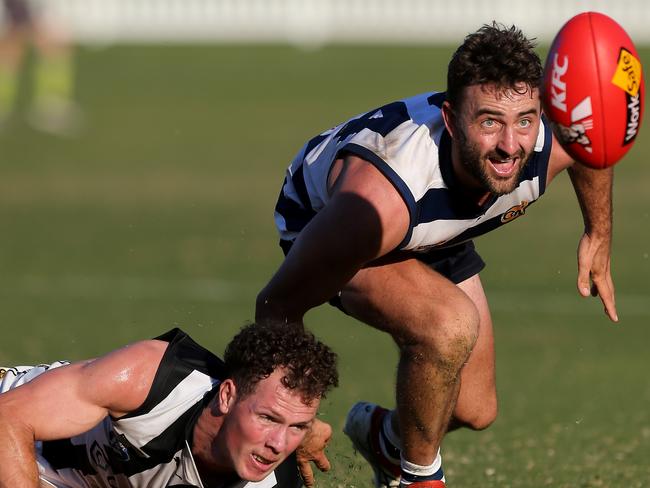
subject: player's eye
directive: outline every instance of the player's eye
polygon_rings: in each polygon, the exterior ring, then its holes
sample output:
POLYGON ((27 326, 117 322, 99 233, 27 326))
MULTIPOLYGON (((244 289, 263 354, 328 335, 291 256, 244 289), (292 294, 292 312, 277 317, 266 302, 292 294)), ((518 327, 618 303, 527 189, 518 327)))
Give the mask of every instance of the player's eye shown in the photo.
POLYGON ((519 121, 519 126, 523 128, 527 128, 531 126, 532 122, 528 119, 523 119, 519 121))
POLYGON ((486 119, 481 122, 481 126, 488 129, 493 128, 497 125, 497 122, 493 119, 486 119))

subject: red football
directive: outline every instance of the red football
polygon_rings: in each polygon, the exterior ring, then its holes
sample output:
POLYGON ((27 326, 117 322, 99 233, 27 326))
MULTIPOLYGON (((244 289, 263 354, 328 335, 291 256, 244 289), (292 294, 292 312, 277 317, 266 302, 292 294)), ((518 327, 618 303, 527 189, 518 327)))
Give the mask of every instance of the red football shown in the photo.
POLYGON ((644 84, 641 65, 637 51, 630 38, 621 26, 608 16, 594 12, 586 12, 573 17, 560 29, 553 42, 548 55, 544 72, 542 99, 544 110, 553 125, 555 134, 566 151, 576 160, 595 168, 604 168, 616 164, 631 147, 639 131, 644 107, 644 84))

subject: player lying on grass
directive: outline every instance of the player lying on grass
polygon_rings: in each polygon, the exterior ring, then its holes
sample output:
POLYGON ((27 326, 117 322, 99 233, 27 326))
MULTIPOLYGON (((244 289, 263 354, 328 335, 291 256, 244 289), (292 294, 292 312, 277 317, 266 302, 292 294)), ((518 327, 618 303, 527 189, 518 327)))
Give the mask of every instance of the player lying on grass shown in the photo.
MULTIPOLYGON (((177 328, 154 340, 137 342, 96 359, 70 364, 58 362, 54 365, 3 369, 0 391, 0 488, 51 486, 62 488, 113 487, 263 487, 294 488, 302 485, 294 452, 310 431, 321 399, 337 383, 336 354, 302 328, 253 324, 243 328, 228 345, 222 361, 177 328)), ((302 461, 311 475, 310 463, 303 457, 302 461)), ((329 426, 319 423, 327 437, 329 426)))
MULTIPOLYGON (((610 319, 617 320, 610 266, 612 169, 596 171, 573 162, 553 137, 550 125, 542 115, 539 90, 543 69, 532 42, 517 28, 493 24, 468 36, 449 62, 447 91, 426 93, 384 105, 341 124, 308 141, 289 167, 274 214, 286 260, 258 296, 256 318, 299 323, 306 311, 328 300, 356 319, 391 335, 399 348, 395 411, 390 412, 371 403, 358 403, 349 411, 345 431, 374 468, 377 486, 444 487, 439 448, 446 431, 461 426, 484 430, 497 416, 492 319, 479 275, 484 266, 472 240, 526 214, 528 207, 541 196, 558 173, 568 168, 584 217, 585 228, 578 247, 578 287, 581 295, 599 295, 610 319)), ((503 242, 504 254, 517 242, 503 242)))

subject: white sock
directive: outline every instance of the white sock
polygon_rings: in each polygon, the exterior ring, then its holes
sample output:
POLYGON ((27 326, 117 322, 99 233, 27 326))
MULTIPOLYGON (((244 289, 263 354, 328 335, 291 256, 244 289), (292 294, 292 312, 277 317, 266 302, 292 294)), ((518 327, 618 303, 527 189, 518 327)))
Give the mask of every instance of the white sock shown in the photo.
POLYGON ((439 448, 432 465, 424 466, 412 463, 403 458, 401 460, 402 477, 401 480, 402 485, 408 485, 421 479, 441 479, 444 483, 445 479, 441 468, 442 464, 440 450, 439 448))

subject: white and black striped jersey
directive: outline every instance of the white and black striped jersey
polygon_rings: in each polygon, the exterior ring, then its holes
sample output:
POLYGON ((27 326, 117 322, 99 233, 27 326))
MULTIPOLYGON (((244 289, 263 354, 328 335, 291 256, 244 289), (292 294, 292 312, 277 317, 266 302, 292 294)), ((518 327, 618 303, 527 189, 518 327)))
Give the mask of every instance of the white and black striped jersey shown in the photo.
POLYGON ((352 153, 374 164, 399 192, 408 206, 410 217, 409 230, 399 249, 421 251, 455 245, 486 233, 523 214, 526 208, 544 193, 552 140, 550 127, 543 117, 533 154, 529 160, 516 188, 512 193, 494 198, 479 207, 463 199, 457 187, 451 163, 451 141, 440 112, 446 93, 429 92, 388 104, 353 118, 311 139, 300 151, 289 167, 275 210, 275 221, 282 240, 293 241, 314 215, 326 205, 329 199, 327 180, 333 162, 344 153, 352 153))
MULTIPOLYGON (((60 488, 158 488, 170 487, 197 488, 204 487, 191 454, 193 429, 201 412, 213 396, 216 387, 224 376, 225 367, 222 361, 177 328, 157 338, 169 343, 156 374, 149 394, 140 408, 120 418, 108 417, 86 433, 67 439, 37 443, 37 457, 42 485, 60 488)), ((294 456, 292 456, 261 482, 246 482, 232 476, 217 486, 211 485, 205 488, 297 488, 302 486, 294 456)))

